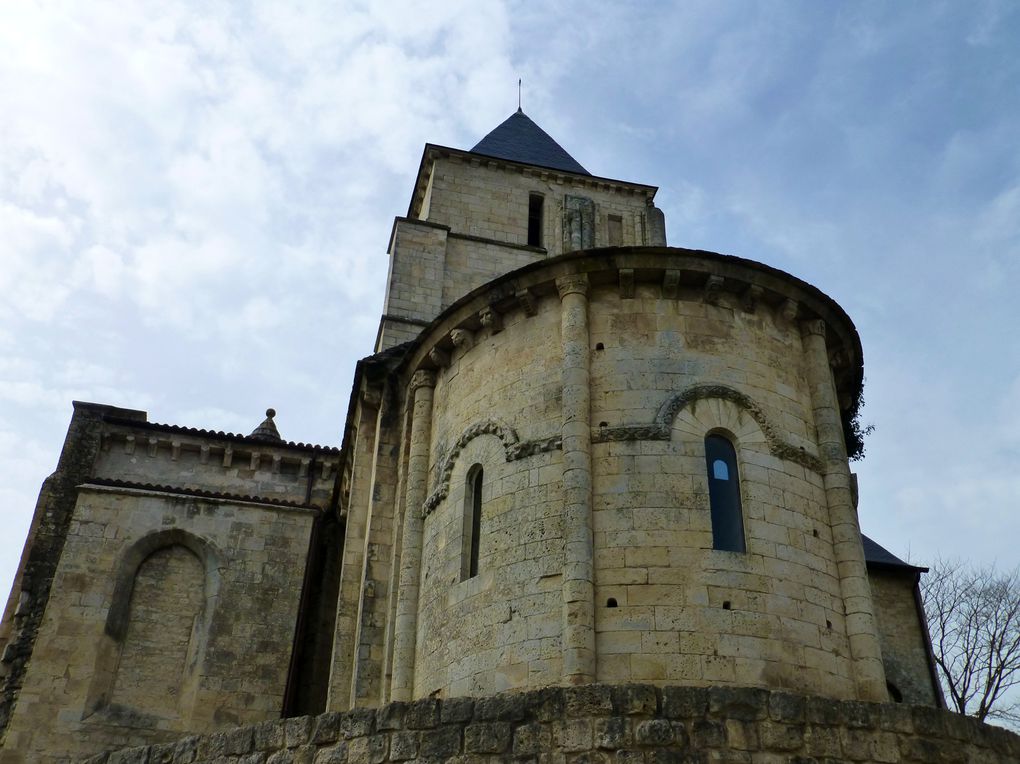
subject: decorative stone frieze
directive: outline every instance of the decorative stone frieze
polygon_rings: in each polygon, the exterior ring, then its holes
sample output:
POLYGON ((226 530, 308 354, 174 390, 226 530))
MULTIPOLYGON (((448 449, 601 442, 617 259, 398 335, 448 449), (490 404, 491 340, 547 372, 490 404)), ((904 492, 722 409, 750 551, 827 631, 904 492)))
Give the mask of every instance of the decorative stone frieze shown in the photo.
POLYGON ((361 398, 362 404, 371 409, 378 409, 382 402, 382 388, 365 385, 361 391, 361 398))
POLYGON ((785 322, 789 323, 794 322, 797 317, 799 309, 798 303, 792 299, 785 299, 780 308, 780 315, 785 322))
POLYGON ((717 305, 721 296, 724 280, 721 276, 713 275, 709 275, 704 285, 703 299, 708 304, 717 305))
POLYGON ((509 462, 561 448, 562 444, 561 438, 553 437, 525 442, 521 442, 513 428, 503 422, 493 419, 488 419, 473 424, 464 430, 442 460, 438 469, 438 475, 435 487, 421 507, 422 518, 426 517, 448 496, 451 476, 458 457, 468 443, 479 436, 489 434, 498 437, 503 447, 505 459, 509 462))
POLYGON ((592 442, 598 443, 649 440, 670 440, 673 421, 681 410, 695 401, 713 398, 732 402, 749 413, 759 426, 766 439, 770 453, 779 458, 794 462, 820 474, 823 464, 816 456, 786 442, 778 436, 775 427, 770 424, 762 408, 748 396, 732 388, 722 385, 696 385, 671 396, 660 406, 654 423, 611 427, 601 427, 592 431, 592 442))
POLYGON ((483 327, 493 333, 497 333, 503 329, 501 314, 491 305, 482 308, 479 312, 479 320, 483 327))
POLYGON ((762 287, 755 284, 750 284, 741 296, 741 304, 744 311, 748 313, 754 313, 759 302, 764 292, 762 287))
POLYGON ((451 330, 450 334, 451 340, 456 347, 462 349, 467 349, 473 344, 474 338, 474 333, 466 329, 460 328, 451 330))
POLYGON ((531 317, 536 315, 537 311, 537 302, 536 297, 532 291, 526 288, 517 290, 515 295, 519 303, 527 316, 531 317))
POLYGON ((680 271, 675 269, 667 269, 663 271, 662 290, 662 296, 666 299, 676 299, 678 292, 678 288, 680 277, 680 271))
POLYGON ((437 367, 444 368, 448 366, 450 362, 450 357, 448 353, 438 346, 433 346, 428 353, 429 358, 437 367))

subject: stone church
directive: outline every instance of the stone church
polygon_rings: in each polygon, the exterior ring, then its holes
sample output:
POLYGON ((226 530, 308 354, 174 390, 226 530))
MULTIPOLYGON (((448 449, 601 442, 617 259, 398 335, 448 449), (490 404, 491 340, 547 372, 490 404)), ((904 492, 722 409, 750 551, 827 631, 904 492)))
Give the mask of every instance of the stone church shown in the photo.
POLYGON ((856 418, 864 375, 860 339, 847 313, 817 288, 770 266, 733 256, 668 246, 654 186, 592 175, 520 109, 469 150, 426 144, 407 210, 390 231, 388 284, 374 352, 358 362, 340 447, 289 442, 278 433, 272 409, 249 436, 150 422, 146 412, 77 401, 56 470, 44 483, 2 624, 1 762, 329 762, 438 761, 627 762, 930 761, 961 752, 971 761, 1018 760, 1018 738, 944 712, 917 588, 921 573, 860 533, 850 461, 862 448, 856 418))

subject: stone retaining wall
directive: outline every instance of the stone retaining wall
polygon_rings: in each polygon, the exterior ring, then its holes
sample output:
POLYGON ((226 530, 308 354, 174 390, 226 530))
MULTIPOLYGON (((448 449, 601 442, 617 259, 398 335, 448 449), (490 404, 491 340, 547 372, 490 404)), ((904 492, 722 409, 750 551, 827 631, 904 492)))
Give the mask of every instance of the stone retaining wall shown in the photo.
POLYGON ((565 762, 689 763, 724 762, 755 764, 851 762, 1000 763, 1020 761, 1020 736, 955 714, 926 707, 841 701, 747 688, 698 688, 590 685, 574 688, 554 688, 482 698, 427 699, 347 712, 282 720, 169 743, 105 753, 86 760, 86 764, 342 764, 396 762, 534 762, 538 764, 565 762))

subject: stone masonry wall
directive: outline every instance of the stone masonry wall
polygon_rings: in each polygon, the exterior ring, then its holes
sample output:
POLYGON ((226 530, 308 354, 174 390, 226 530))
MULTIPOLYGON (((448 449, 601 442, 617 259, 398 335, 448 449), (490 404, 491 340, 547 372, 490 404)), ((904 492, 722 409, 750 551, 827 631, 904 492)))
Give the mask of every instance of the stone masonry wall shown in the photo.
POLYGON ((101 420, 107 414, 144 421, 145 412, 74 401, 74 412, 56 470, 43 482, 26 544, 0 628, 0 641, 4 646, 2 659, 0 687, 0 743, 9 724, 33 651, 77 497, 77 486, 90 475, 101 445, 101 420))
MULTIPOLYGON (((619 278, 591 289, 589 338, 594 592, 595 675, 599 681, 772 687, 841 698, 857 698, 829 509, 824 489, 799 325, 763 302, 749 307, 738 294, 726 293, 706 302, 701 291, 683 287, 668 298, 659 283, 639 283, 628 289, 619 278), (704 447, 706 434, 724 431, 737 448, 746 552, 713 550, 704 447)), ((561 302, 540 287, 530 288, 528 304, 503 310, 498 323, 450 333, 450 344, 440 351, 432 414, 429 495, 425 510, 414 695, 474 695, 557 684, 563 664, 562 574, 566 533, 563 510, 562 389, 561 302), (484 469, 479 576, 464 577, 468 477, 475 463, 484 469)))
POLYGON ((279 717, 282 708, 313 510, 210 500, 155 492, 83 486, 79 494, 39 635, 0 757, 4 764, 51 761, 112 747, 174 739, 186 731, 203 732, 279 717), (167 553, 174 562, 167 568, 160 560, 167 553))
POLYGON ((561 668, 559 635, 561 614, 560 577, 563 566, 561 452, 553 446, 560 429, 560 358, 548 349, 558 347, 558 312, 552 298, 541 301, 537 315, 528 318, 522 310, 505 314, 500 332, 482 329, 451 355, 450 366, 437 376, 432 434, 432 473, 428 482, 433 493, 448 485, 448 494, 425 519, 415 694, 421 697, 440 690, 445 695, 487 694, 511 688, 544 686, 559 681, 561 668), (465 553, 465 490, 469 471, 475 463, 483 467, 482 528, 478 576, 464 580, 462 565, 465 553), (540 444, 532 454, 507 454, 507 433, 494 429, 511 425, 518 444, 540 444))
POLYGON ((168 743, 101 754, 85 760, 86 764, 380 764, 384 762, 452 762, 478 764, 490 762, 663 764, 667 762, 754 764, 859 762, 863 764, 921 763, 1004 764, 1020 760, 1020 736, 946 711, 924 707, 831 700, 759 689, 589 685, 573 688, 554 688, 482 698, 426 699, 369 709, 276 721, 168 743))
POLYGON ((883 570, 868 570, 881 637, 883 660, 888 682, 900 693, 904 702, 934 705, 938 702, 929 669, 926 643, 914 597, 915 573, 883 570))
POLYGON ((577 248, 564 239, 564 195, 573 195, 592 199, 594 212, 587 247, 609 246, 608 220, 611 215, 619 224, 617 245, 665 244, 659 210, 648 211, 653 188, 586 179, 582 177, 454 156, 435 158, 421 220, 397 218, 390 246, 390 263, 383 321, 376 351, 413 339, 423 325, 473 289, 521 266, 577 248), (528 246, 529 197, 534 192, 544 197, 541 246, 528 246))
POLYGON ((621 245, 665 244, 661 241, 651 241, 646 215, 647 202, 653 190, 646 187, 617 186, 561 173, 504 166, 497 163, 451 157, 436 160, 432 173, 431 193, 428 206, 428 221, 449 226, 453 232, 519 245, 528 244, 529 194, 540 194, 544 197, 542 245, 552 257, 572 249, 564 246, 562 215, 564 194, 593 199, 595 206, 593 245, 597 247, 609 245, 607 226, 608 214, 621 217, 621 245))
POLYGON ((735 295, 724 294, 712 304, 683 289, 676 299, 664 299, 658 286, 639 284, 627 298, 614 286, 592 291, 592 425, 598 428, 593 449, 598 680, 768 686, 845 698, 855 698, 829 512, 817 463, 818 450, 799 328, 762 303, 748 310, 735 295), (704 444, 706 434, 722 431, 736 447, 746 553, 713 550, 704 444), (655 424, 658 412, 672 400, 680 401, 667 439, 656 440, 640 431, 655 424), (778 456, 774 437, 802 456, 800 462, 778 456))

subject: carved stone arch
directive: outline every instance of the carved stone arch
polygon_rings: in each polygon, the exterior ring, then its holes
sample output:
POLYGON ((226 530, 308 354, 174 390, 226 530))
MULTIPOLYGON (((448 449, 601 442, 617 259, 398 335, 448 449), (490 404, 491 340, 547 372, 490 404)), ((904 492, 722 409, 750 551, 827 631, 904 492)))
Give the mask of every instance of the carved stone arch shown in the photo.
POLYGON ((691 435, 701 439, 710 431, 722 431, 743 444, 758 442, 769 444, 771 452, 772 430, 762 409, 748 396, 732 388, 722 385, 698 385, 686 389, 669 397, 660 407, 655 420, 667 433, 686 423, 691 435), (710 408, 706 417, 704 407, 710 408))
POLYGON ((500 441, 503 447, 505 459, 508 462, 517 458, 522 445, 516 432, 509 425, 494 418, 490 418, 474 423, 465 429, 455 442, 441 463, 437 475, 437 485, 422 506, 422 517, 428 516, 448 495, 452 472, 459 456, 469 442, 482 435, 495 435, 500 441))
POLYGON ((106 723, 135 725, 142 721, 151 726, 160 724, 156 718, 128 707, 121 707, 122 701, 116 700, 118 678, 132 615, 132 603, 138 577, 146 563, 165 551, 179 550, 192 557, 200 568, 201 592, 198 596, 198 611, 190 628, 193 637, 188 640, 188 659, 182 668, 178 709, 185 718, 190 717, 212 619, 219 596, 222 555, 212 542, 181 529, 173 528, 147 534, 123 551, 113 571, 114 583, 112 598, 105 624, 103 637, 97 647, 95 667, 85 703, 83 720, 95 714, 106 723))
MULTIPOLYGON (((667 433, 672 430, 682 412, 689 411, 693 414, 699 401, 715 402, 711 428, 728 430, 745 446, 757 441, 765 443, 770 454, 778 458, 792 461, 817 472, 821 472, 822 466, 817 456, 793 445, 781 438, 769 421, 762 407, 749 396, 733 388, 719 384, 692 386, 669 397, 660 407, 656 416, 656 425, 667 433), (748 419, 741 421, 740 416, 735 423, 727 409, 746 413, 748 419)), ((691 434, 703 438, 707 430, 696 431, 692 430, 691 434)))

